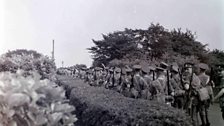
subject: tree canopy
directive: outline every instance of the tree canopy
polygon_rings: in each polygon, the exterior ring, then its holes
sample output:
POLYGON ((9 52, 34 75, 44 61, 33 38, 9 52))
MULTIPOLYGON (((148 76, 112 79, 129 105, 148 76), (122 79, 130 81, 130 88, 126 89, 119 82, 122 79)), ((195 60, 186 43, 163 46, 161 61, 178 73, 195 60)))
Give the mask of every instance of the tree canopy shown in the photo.
POLYGON ((130 61, 139 60, 144 60, 147 62, 164 60, 167 62, 171 63, 175 61, 180 63, 184 59, 186 60, 191 59, 195 62, 204 62, 210 64, 214 64, 215 62, 219 63, 224 61, 223 55, 223 51, 215 50, 210 52, 207 48, 207 44, 203 44, 196 40, 196 34, 188 30, 184 31, 179 28, 179 29, 168 30, 159 24, 151 24, 149 28, 145 30, 139 29, 131 30, 133 29, 126 29, 122 31, 116 31, 112 33, 107 34, 103 34, 101 40, 93 40, 94 46, 89 48, 88 49, 92 55, 93 59, 93 66, 100 66, 103 62, 103 64, 108 65, 111 61, 116 60, 130 61))

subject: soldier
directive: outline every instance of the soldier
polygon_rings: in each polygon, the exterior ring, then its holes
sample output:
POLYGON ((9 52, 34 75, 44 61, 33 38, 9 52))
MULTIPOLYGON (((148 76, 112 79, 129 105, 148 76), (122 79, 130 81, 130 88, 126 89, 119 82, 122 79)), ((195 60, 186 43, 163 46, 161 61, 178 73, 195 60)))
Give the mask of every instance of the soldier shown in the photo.
POLYGON ((94 84, 93 83, 93 79, 92 70, 90 69, 86 71, 86 73, 85 82, 89 84, 90 85, 94 84))
POLYGON ((107 90, 108 88, 113 86, 113 81, 114 73, 114 69, 111 67, 109 70, 109 74, 108 72, 105 82, 104 80, 104 85, 107 90))
POLYGON ((121 69, 117 67, 116 69, 115 67, 114 73, 113 82, 113 86, 110 88, 112 89, 119 92, 121 91, 121 69))
POLYGON ((221 73, 222 78, 221 79, 221 84, 220 82, 221 89, 219 93, 214 97, 213 102, 217 100, 218 98, 219 100, 220 106, 222 114, 223 121, 224 119, 224 70, 222 70, 221 73))
POLYGON ((149 74, 148 74, 151 81, 155 80, 156 76, 155 75, 155 68, 152 66, 150 66, 148 67, 150 71, 149 70, 149 74))
POLYGON ((126 74, 123 81, 122 86, 122 90, 123 88, 122 94, 127 97, 131 97, 132 93, 131 95, 131 89, 133 85, 132 83, 133 81, 132 73, 132 69, 128 67, 128 68, 125 69, 126 73, 126 74))
MULTIPOLYGON (((213 93, 212 88, 209 84, 210 80, 210 76, 206 75, 206 71, 209 69, 207 64, 201 63, 198 65, 200 69, 200 73, 199 76, 198 76, 201 81, 201 85, 206 89, 209 91, 210 90, 210 94, 211 98, 209 97, 208 97, 207 101, 206 98, 204 101, 200 101, 200 107, 199 112, 202 124, 202 126, 210 126, 209 120, 208 117, 208 110, 210 105, 210 101, 211 101, 213 97, 213 93)), ((209 96, 209 92, 205 92, 203 92, 208 94, 206 94, 205 95, 209 96)))
POLYGON ((92 86, 102 86, 103 82, 103 79, 101 71, 103 69, 99 67, 95 67, 94 72, 94 77, 93 75, 94 79, 94 82, 92 86))
POLYGON ((191 63, 185 63, 184 66, 183 80, 185 89, 187 91, 186 95, 185 108, 190 116, 192 120, 194 126, 198 126, 199 124, 198 119, 199 107, 199 98, 198 91, 201 87, 201 82, 200 80, 193 71, 193 64, 191 63))
POLYGON ((133 87, 131 89, 132 97, 135 98, 140 98, 141 96, 141 87, 140 84, 141 86, 140 82, 141 83, 140 79, 142 78, 140 74, 141 70, 141 66, 139 65, 134 65, 133 67, 134 71, 133 82, 133 87))
POLYGON ((104 67, 102 73, 104 83, 106 80, 106 78, 109 73, 109 67, 104 67))
POLYGON ((151 82, 152 84, 152 79, 149 75, 150 70, 148 66, 143 66, 142 69, 142 77, 140 81, 142 81, 141 84, 141 97, 144 99, 151 99, 151 95, 150 91, 152 90, 152 86, 151 82))
POLYGON ((176 108, 183 109, 184 103, 184 98, 185 92, 183 84, 181 83, 181 79, 180 75, 181 76, 179 72, 180 72, 178 66, 172 66, 170 72, 171 70, 171 75, 172 77, 170 81, 171 91, 172 93, 171 94, 174 98, 174 102, 173 106, 176 108))
POLYGON ((152 93, 153 100, 154 99, 160 102, 165 103, 165 99, 166 95, 165 94, 166 78, 165 73, 165 69, 164 69, 160 67, 156 67, 156 71, 157 77, 152 83, 152 87, 154 88, 154 91, 150 93, 152 93))

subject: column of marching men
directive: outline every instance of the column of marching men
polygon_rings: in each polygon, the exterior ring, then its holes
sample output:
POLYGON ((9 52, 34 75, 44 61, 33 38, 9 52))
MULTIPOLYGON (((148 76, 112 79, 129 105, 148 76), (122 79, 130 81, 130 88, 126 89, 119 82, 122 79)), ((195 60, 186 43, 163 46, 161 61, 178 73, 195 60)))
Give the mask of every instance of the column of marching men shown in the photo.
POLYGON ((72 73, 74 77, 77 77, 82 79, 91 86, 102 87, 116 91, 122 94, 127 97, 138 99, 155 100, 159 102, 165 103, 176 108, 184 110, 188 113, 192 120, 194 126, 199 126, 199 117, 202 126, 209 126, 210 124, 208 118, 208 110, 210 105, 213 98, 213 92, 212 88, 214 84, 211 80, 209 75, 206 75, 206 71, 210 69, 207 64, 201 63, 197 65, 188 62, 184 64, 182 68, 181 68, 176 65, 169 65, 165 62, 161 62, 157 67, 155 67, 144 65, 139 65, 127 66, 122 68, 116 67, 106 67, 102 68, 100 67, 75 69, 72 73), (199 74, 196 75, 193 70, 196 65, 200 70, 199 74))

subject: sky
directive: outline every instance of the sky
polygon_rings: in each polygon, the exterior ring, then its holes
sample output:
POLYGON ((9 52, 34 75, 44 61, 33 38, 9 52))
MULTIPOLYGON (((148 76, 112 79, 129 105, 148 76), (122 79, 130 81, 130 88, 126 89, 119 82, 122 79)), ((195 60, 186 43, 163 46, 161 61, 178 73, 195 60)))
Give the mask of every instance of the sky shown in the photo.
POLYGON ((188 29, 197 34, 197 40, 204 44, 208 44, 210 49, 219 49, 224 50, 224 9, 224 0, 0 0, 0 55, 10 50, 21 49, 35 50, 45 55, 51 56, 52 46, 52 40, 55 39, 55 56, 56 64, 58 67, 62 66, 62 61, 64 62, 63 66, 70 66, 79 63, 83 63, 90 67, 92 62, 91 55, 86 48, 93 46, 92 39, 98 40, 102 38, 102 34, 106 34, 115 31, 124 30, 124 28, 139 29, 147 29, 151 23, 159 23, 168 29, 181 28, 184 30, 188 29))

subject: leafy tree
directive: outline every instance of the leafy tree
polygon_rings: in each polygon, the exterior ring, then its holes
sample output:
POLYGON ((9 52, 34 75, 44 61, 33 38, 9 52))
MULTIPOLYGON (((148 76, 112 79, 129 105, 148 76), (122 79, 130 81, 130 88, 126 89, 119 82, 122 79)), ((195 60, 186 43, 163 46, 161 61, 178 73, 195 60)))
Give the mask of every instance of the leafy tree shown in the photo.
POLYGON ((111 33, 107 35, 103 35, 103 40, 97 40, 99 41, 93 40, 93 44, 94 42, 95 46, 87 49, 91 51, 89 52, 93 54, 94 63, 94 66, 98 66, 102 63, 106 65, 108 65, 109 62, 114 59, 121 59, 127 54, 134 51, 137 51, 137 45, 134 40, 135 40, 134 37, 128 29, 127 29, 123 32, 117 32, 111 33))
MULTIPOLYGON (((184 33, 180 28, 171 30, 166 29, 159 24, 152 24, 149 28, 145 30, 139 29, 134 30, 130 29, 126 29, 123 31, 119 31, 112 33, 107 34, 109 35, 103 35, 103 39, 97 41, 93 39, 94 46, 88 49, 93 55, 93 66, 97 66, 102 63, 108 65, 111 61, 115 60, 120 60, 128 64, 133 64, 129 62, 135 62, 138 60, 143 61, 149 63, 154 62, 165 61, 170 63, 174 61, 180 63, 187 60, 190 60, 196 63, 200 61, 211 64, 212 60, 219 62, 215 57, 218 55, 222 55, 218 52, 211 53, 206 49, 207 45, 200 42, 196 41, 196 35, 191 32, 190 30, 186 30, 184 33)), ((114 64, 114 62, 111 63, 114 64)))

